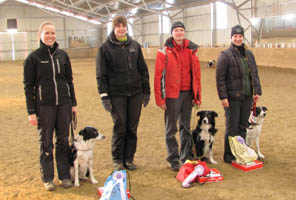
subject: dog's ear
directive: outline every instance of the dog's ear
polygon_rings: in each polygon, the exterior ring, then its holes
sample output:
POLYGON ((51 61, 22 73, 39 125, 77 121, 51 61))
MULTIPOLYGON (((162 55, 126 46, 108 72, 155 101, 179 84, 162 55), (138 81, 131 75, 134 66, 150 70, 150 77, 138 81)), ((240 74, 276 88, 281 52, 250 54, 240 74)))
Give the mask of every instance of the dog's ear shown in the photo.
POLYGON ((268 109, 266 107, 262 107, 263 111, 267 111, 268 109))
POLYGON ((201 116, 204 112, 205 111, 199 111, 197 114, 197 116, 201 116))
POLYGON ((83 135, 86 130, 85 128, 79 131, 79 135, 83 135))
POLYGON ((218 113, 217 113, 214 111, 212 111, 214 117, 218 117, 218 113))

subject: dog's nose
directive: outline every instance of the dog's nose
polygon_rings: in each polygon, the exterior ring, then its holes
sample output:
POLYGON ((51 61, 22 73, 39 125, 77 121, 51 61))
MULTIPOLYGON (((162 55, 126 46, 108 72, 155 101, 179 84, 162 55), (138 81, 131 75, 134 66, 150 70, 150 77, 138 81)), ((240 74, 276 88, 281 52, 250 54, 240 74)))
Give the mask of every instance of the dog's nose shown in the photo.
POLYGON ((105 139, 105 136, 102 136, 102 139, 105 139))

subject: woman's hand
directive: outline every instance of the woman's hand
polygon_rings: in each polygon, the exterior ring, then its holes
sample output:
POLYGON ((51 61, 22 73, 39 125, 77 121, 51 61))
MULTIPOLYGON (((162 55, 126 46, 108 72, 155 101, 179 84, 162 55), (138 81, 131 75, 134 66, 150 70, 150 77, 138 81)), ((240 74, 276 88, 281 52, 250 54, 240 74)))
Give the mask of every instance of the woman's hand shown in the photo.
POLYGON ((223 107, 228 108, 229 107, 229 103, 228 99, 222 99, 221 103, 223 107))
POLYGON ((258 96, 257 94, 253 96, 253 99, 256 104, 259 100, 259 94, 258 96))
POLYGON ((161 105, 159 106, 162 110, 166 110, 167 109, 166 104, 161 105))
POLYGON ((75 113, 73 114, 77 115, 78 110, 77 106, 73 106, 72 109, 72 113, 75 113))
POLYGON ((36 114, 33 114, 29 115, 29 120, 30 124, 34 126, 38 125, 38 122, 36 114))

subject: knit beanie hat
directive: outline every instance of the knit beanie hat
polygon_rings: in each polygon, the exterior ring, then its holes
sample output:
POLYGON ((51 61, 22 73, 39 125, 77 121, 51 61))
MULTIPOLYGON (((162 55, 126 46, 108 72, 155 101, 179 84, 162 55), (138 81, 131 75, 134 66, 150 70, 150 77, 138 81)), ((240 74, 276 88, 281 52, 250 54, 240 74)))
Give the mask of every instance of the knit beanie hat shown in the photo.
POLYGON ((173 23, 171 29, 171 34, 175 28, 180 27, 184 28, 185 31, 185 27, 183 23, 184 22, 179 21, 177 21, 173 23))
POLYGON ((233 27, 232 26, 231 33, 231 37, 235 34, 240 34, 244 36, 244 28, 242 26, 238 25, 237 25, 233 27))

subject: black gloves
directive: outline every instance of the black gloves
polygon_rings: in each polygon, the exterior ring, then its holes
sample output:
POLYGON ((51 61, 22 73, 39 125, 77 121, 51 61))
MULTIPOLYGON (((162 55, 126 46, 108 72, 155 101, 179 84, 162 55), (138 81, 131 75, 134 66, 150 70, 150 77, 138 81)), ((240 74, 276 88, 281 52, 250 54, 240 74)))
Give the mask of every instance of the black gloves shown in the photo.
POLYGON ((112 112, 112 105, 108 96, 105 96, 101 98, 102 103, 105 110, 109 112, 112 112))
POLYGON ((145 108, 147 106, 150 100, 150 94, 143 94, 142 98, 142 102, 145 108))

